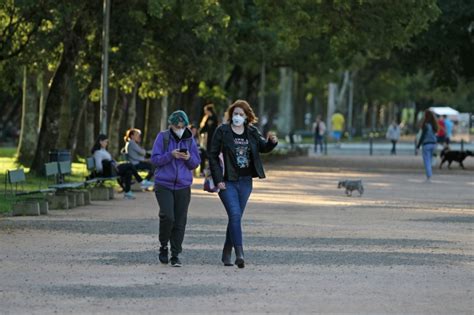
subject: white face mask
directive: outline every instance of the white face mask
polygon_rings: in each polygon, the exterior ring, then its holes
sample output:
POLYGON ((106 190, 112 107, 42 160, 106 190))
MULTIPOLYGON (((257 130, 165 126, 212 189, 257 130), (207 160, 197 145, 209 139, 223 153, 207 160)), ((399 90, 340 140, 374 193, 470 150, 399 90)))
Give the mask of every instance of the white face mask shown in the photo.
POLYGON ((238 115, 234 115, 232 118, 232 123, 236 126, 241 126, 244 122, 245 121, 245 117, 238 115))
POLYGON ((183 135, 185 131, 185 129, 183 128, 177 128, 175 129, 174 130, 175 134, 176 134, 180 140, 183 135))

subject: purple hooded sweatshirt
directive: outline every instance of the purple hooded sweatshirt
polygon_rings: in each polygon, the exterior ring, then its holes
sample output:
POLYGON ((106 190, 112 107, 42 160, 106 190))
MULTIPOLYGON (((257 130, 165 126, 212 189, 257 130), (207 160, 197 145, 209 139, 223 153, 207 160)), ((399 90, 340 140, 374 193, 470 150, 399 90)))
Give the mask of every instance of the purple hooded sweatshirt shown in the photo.
POLYGON ((170 128, 169 130, 159 133, 156 138, 153 147, 151 158, 152 163, 156 166, 155 175, 155 184, 160 185, 172 190, 177 190, 186 188, 191 186, 193 179, 192 170, 196 168, 201 162, 197 145, 194 140, 190 130, 186 129, 181 139, 177 138, 170 128), (180 149, 181 148, 187 148, 191 158, 188 160, 178 159, 174 158, 171 152, 176 149, 180 149), (169 132, 169 141, 168 148, 164 150, 163 146, 164 138, 164 133, 169 132))

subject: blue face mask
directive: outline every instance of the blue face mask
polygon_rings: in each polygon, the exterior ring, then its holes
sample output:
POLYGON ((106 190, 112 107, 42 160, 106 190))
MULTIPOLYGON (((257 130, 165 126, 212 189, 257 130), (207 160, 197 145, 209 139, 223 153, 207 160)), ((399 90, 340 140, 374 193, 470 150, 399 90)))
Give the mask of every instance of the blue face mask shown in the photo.
POLYGON ((245 122, 245 118, 239 115, 234 115, 232 118, 232 123, 236 126, 240 126, 245 122))

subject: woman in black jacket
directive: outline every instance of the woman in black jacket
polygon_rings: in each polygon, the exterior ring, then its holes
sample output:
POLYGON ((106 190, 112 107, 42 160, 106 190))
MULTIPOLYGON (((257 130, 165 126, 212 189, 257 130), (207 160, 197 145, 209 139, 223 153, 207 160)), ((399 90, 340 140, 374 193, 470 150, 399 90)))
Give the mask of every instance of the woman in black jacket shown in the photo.
POLYGON ((206 159, 208 159, 208 156, 211 149, 212 139, 215 131, 218 126, 218 117, 215 111, 213 104, 207 104, 204 108, 204 115, 200 123, 200 128, 199 132, 205 141, 204 140, 205 151, 201 159, 201 165, 200 170, 202 174, 206 166, 206 159))
POLYGON ((275 148, 279 139, 272 133, 265 139, 253 124, 257 122, 257 118, 249 104, 242 100, 238 100, 227 109, 225 123, 217 128, 213 138, 209 158, 211 173, 214 181, 220 190, 219 195, 228 215, 228 222, 225 242, 222 255, 222 261, 225 266, 232 266, 231 260, 232 248, 234 246, 236 257, 235 264, 240 268, 244 268, 244 260, 242 234, 241 220, 247 202, 252 190, 252 177, 266 178, 260 157, 260 153, 268 153, 275 148), (219 155, 222 151, 224 170, 219 162, 219 155))

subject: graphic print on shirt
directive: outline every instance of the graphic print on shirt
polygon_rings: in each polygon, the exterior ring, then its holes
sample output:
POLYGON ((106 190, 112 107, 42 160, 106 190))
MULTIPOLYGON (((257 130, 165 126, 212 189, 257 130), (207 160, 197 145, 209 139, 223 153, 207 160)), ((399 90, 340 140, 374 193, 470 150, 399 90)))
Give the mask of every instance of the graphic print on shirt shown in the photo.
POLYGON ((249 152, 249 143, 248 139, 240 138, 234 138, 235 149, 236 149, 237 164, 239 168, 248 168, 249 166, 249 157, 250 159, 249 152))

